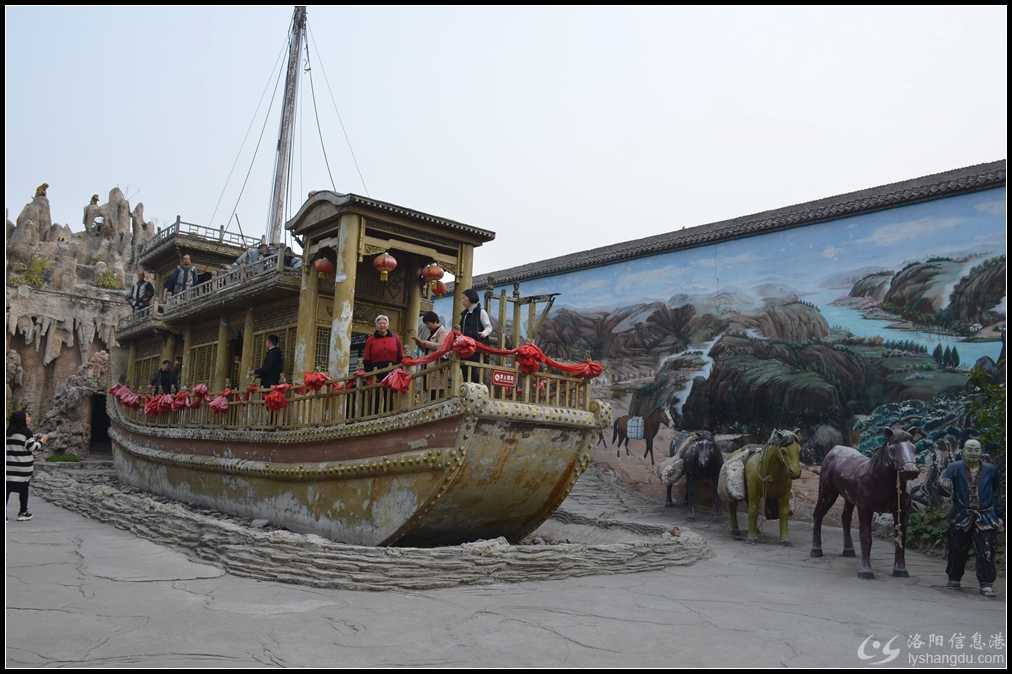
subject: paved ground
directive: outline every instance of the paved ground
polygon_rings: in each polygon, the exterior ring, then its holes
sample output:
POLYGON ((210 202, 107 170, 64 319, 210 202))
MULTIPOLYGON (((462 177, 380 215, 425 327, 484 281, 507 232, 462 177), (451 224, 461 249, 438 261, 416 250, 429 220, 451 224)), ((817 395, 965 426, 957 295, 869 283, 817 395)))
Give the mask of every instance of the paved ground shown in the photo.
POLYGON ((824 532, 825 558, 808 559, 810 531, 803 523, 793 526, 794 548, 766 544, 751 546, 727 538, 723 521, 704 516, 689 524, 681 510, 660 508, 609 482, 609 474, 591 472, 566 503, 566 508, 691 527, 709 537, 716 557, 690 566, 649 573, 459 588, 418 593, 329 591, 228 576, 215 567, 194 563, 179 553, 35 499, 33 522, 7 524, 6 665, 11 666, 519 666, 862 666, 888 657, 868 640, 863 662, 857 650, 872 634, 880 645, 899 634, 893 645, 903 652, 890 664, 905 665, 910 654, 1004 653, 1004 649, 952 650, 947 643, 954 634, 1004 635, 1005 599, 986 601, 969 590, 957 594, 943 589, 943 562, 912 553, 908 555, 909 579, 890 578, 891 547, 877 540, 872 548, 877 579, 857 580, 854 560, 836 557, 842 539, 838 528, 824 532), (908 638, 916 633, 927 643, 929 635, 944 635, 947 647, 908 648, 908 638))

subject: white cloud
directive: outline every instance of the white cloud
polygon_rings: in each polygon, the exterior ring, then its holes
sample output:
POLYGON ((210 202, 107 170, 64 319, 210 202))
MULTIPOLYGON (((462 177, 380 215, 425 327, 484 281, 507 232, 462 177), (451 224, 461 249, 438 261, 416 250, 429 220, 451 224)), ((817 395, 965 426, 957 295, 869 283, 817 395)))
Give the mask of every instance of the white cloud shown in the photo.
POLYGON ((860 243, 871 243, 882 246, 890 246, 905 241, 918 239, 935 232, 954 228, 963 223, 966 219, 957 217, 943 218, 928 217, 919 219, 885 225, 876 229, 871 235, 859 240, 860 243))
POLYGON ((679 269, 675 267, 667 267, 623 274, 616 283, 617 287, 624 288, 635 288, 638 286, 656 286, 657 284, 666 283, 673 281, 681 275, 679 269))
POLYGON ((707 268, 735 266, 758 261, 757 257, 751 253, 740 253, 742 254, 724 257, 719 256, 704 258, 697 261, 696 265, 707 268))
POLYGON ((823 249, 821 254, 824 257, 832 259, 836 259, 839 254, 843 252, 841 248, 830 245, 823 249))
POLYGON ((975 209, 989 215, 997 217, 1003 217, 1005 214, 1005 205, 1003 201, 998 199, 975 204, 975 209))

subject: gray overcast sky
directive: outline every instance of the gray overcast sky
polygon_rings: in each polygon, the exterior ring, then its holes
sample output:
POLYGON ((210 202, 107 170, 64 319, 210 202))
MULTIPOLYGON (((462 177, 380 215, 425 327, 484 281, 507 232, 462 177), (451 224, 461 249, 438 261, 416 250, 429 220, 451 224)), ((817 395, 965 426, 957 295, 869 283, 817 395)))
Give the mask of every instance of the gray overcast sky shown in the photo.
MULTIPOLYGON (((1003 7, 904 7, 893 8, 433 8, 309 7, 309 24, 322 56, 313 71, 320 118, 338 191, 365 192, 352 163, 322 73, 330 79, 371 196, 497 231, 497 240, 477 251, 476 273, 968 165, 1007 157, 1007 9, 1003 7)), ((12 220, 43 180, 49 183, 54 220, 81 229, 82 208, 96 191, 104 199, 115 184, 144 205, 147 219, 208 222, 285 36, 292 8, 138 8, 20 7, 5 9, 5 204, 12 220)), ((238 213, 247 234, 264 232, 277 127, 276 107, 238 213)), ((305 88, 301 169, 294 178, 297 192, 330 188, 305 88)), ((263 118, 261 111, 213 224, 225 223, 233 206, 263 118)))

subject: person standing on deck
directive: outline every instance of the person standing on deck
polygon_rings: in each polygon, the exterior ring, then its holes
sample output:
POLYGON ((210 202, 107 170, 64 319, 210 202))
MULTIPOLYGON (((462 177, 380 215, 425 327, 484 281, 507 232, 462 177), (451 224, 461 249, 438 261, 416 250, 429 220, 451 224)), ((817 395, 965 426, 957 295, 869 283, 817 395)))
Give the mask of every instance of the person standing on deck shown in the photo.
POLYGON ((389 330, 389 318, 385 315, 378 315, 375 320, 375 332, 367 338, 363 353, 363 363, 365 371, 370 371, 383 368, 400 363, 404 356, 402 343, 399 336, 389 330))
POLYGON ((269 388, 279 383, 281 375, 283 371, 283 355, 278 347, 279 339, 277 335, 268 335, 266 342, 268 347, 261 367, 254 370, 254 376, 260 378, 262 388, 269 388))
POLYGON ((138 267, 136 281, 131 291, 130 296, 128 301, 134 312, 139 311, 149 306, 155 295, 155 291, 154 287, 150 282, 146 280, 146 275, 143 268, 138 267))
POLYGON ((178 389, 178 381, 177 376, 172 367, 171 361, 163 359, 160 369, 154 372, 149 385, 153 388, 153 394, 170 394, 175 393, 178 389))
MULTIPOLYGON (((443 342, 450 333, 446 326, 442 325, 438 315, 432 311, 426 311, 421 318, 429 335, 424 339, 414 336, 413 338, 417 346, 424 351, 435 351, 439 349, 443 342)), ((430 400, 436 400, 441 392, 448 387, 449 379, 445 370, 441 373, 432 374, 426 377, 426 388, 429 392, 430 400)), ((445 354, 441 359, 445 360, 449 358, 449 354, 445 354)))
POLYGON ((189 255, 184 255, 180 264, 167 279, 164 287, 168 294, 176 295, 198 284, 198 276, 196 268, 192 264, 191 259, 189 255))
MULTIPOLYGON (((474 339, 478 342, 487 343, 493 328, 487 312, 481 306, 478 292, 471 288, 464 291, 462 304, 465 308, 460 317, 460 328, 463 335, 474 339)), ((471 370, 471 374, 468 379, 473 382, 481 383, 481 371, 477 368, 466 368, 471 370)), ((481 352, 477 352, 470 357, 462 360, 474 362, 481 362, 481 352)))

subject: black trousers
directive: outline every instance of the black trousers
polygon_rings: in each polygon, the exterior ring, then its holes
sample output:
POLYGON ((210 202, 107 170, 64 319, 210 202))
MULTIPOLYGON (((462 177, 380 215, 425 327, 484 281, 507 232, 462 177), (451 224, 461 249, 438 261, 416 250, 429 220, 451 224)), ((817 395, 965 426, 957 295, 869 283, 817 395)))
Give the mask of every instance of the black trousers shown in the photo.
POLYGON ((20 508, 19 509, 19 514, 23 514, 28 512, 29 487, 29 482, 12 482, 8 481, 6 484, 6 491, 5 508, 8 501, 9 503, 9 498, 12 493, 17 493, 19 497, 20 508))
POLYGON ((996 578, 996 565, 995 554, 997 538, 997 529, 979 531, 976 526, 972 526, 965 531, 955 527, 950 527, 948 537, 948 558, 946 570, 949 580, 958 581, 962 579, 971 546, 974 550, 976 575, 981 586, 993 584, 996 578))
POLYGON ((481 363, 481 353, 478 352, 467 358, 461 358, 461 369, 463 373, 465 382, 478 383, 483 383, 482 370, 483 369, 475 367, 467 367, 466 362, 481 363))

